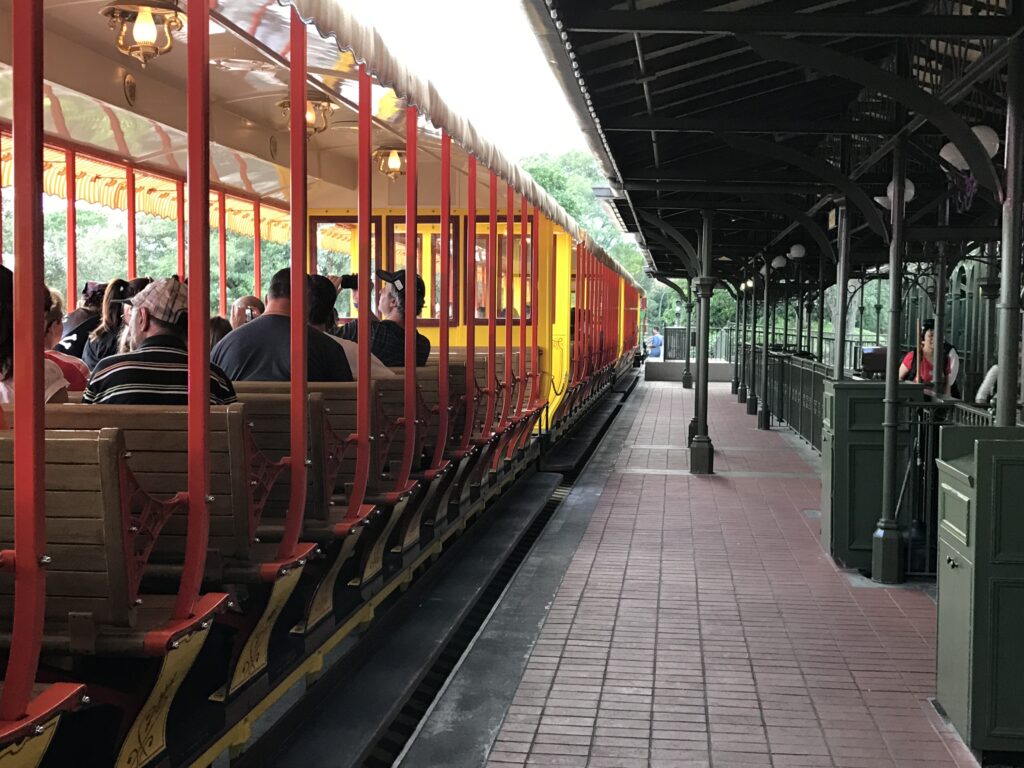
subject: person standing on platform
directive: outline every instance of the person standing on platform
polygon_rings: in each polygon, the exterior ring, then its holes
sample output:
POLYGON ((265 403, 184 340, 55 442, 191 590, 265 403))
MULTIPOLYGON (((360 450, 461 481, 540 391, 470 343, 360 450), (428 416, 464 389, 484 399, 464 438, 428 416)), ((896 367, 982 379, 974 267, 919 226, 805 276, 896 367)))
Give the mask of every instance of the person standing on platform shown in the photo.
POLYGON ((654 327, 652 335, 648 341, 649 353, 649 358, 654 359, 661 360, 662 356, 663 338, 660 333, 658 328, 654 327))

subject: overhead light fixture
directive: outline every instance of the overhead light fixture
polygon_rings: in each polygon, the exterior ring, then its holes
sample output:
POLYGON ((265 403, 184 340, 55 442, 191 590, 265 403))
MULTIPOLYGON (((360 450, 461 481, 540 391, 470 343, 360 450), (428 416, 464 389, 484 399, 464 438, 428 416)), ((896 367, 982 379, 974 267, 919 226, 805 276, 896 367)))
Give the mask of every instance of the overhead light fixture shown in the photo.
POLYGON ((772 269, 781 269, 785 267, 788 263, 787 258, 783 255, 778 255, 772 259, 771 264, 772 269))
POLYGON ((377 165, 379 171, 393 181, 406 172, 406 153, 404 149, 393 147, 383 147, 378 149, 373 153, 373 157, 377 165))
POLYGON ((754 282, 753 278, 749 278, 746 282, 745 284, 748 289, 753 288, 754 284, 754 282))
POLYGON ((791 259, 798 260, 804 258, 806 254, 806 247, 799 243, 791 245, 787 256, 791 259))
MULTIPOLYGON (((891 210, 893 194, 895 188, 893 182, 890 182, 887 188, 885 196, 875 196, 874 201, 881 207, 887 210, 891 210)), ((913 182, 909 178, 904 181, 904 204, 907 205, 915 199, 916 195, 916 188, 913 182)))
POLYGON ((139 61, 143 67, 152 59, 171 50, 173 43, 172 34, 184 28, 186 17, 176 0, 136 0, 136 2, 109 2, 100 13, 108 18, 111 29, 116 32, 116 47, 122 53, 139 61))
MULTIPOLYGON (((327 130, 330 126, 330 118, 335 108, 334 104, 318 92, 312 92, 307 95, 305 106, 305 119, 307 136, 311 137, 327 130)), ((290 118, 291 99, 285 99, 277 102, 277 106, 281 109, 286 121, 290 118)))
MULTIPOLYGON (((979 140, 990 158, 994 157, 999 151, 1001 144, 1000 137, 996 130, 986 125, 977 125, 972 127, 972 131, 979 140)), ((939 155, 947 163, 959 171, 968 171, 969 165, 958 147, 953 142, 948 142, 941 149, 939 155)))

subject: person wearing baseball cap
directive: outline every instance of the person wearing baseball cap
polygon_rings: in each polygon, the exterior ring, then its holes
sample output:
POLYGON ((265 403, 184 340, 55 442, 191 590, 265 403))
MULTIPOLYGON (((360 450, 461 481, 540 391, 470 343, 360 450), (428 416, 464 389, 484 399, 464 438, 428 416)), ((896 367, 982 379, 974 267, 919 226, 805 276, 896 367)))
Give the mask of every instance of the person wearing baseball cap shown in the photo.
MULTIPOLYGON (((188 404, 187 287, 176 279, 168 278, 151 283, 129 300, 128 338, 131 351, 102 359, 94 369, 83 397, 85 403, 151 405, 184 405, 188 404)), ((210 365, 210 403, 216 405, 231 404, 236 398, 232 384, 218 366, 210 365)))
MULTIPOLYGON (((403 269, 392 272, 378 270, 375 275, 383 283, 378 302, 378 318, 371 318, 371 353, 389 367, 405 367, 405 305, 407 294, 406 273, 403 269)), ((431 347, 429 339, 417 331, 416 336, 416 367, 426 365, 431 347)), ((351 321, 339 329, 337 336, 352 341, 358 342, 358 321, 351 321)), ((416 315, 421 313, 426 301, 426 288, 423 280, 416 275, 416 315)), ((342 287, 350 287, 342 280, 342 287)))

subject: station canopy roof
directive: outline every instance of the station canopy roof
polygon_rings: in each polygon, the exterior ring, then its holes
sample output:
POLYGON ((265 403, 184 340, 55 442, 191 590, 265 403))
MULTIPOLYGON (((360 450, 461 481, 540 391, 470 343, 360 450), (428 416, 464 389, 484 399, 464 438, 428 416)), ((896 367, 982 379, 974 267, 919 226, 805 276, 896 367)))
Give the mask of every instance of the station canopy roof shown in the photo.
POLYGON ((760 254, 785 255, 794 243, 804 246, 802 277, 818 279, 818 260, 831 281, 836 245, 835 206, 843 198, 851 215, 853 273, 871 269, 887 260, 890 211, 885 209, 896 135, 907 136, 907 174, 916 192, 906 211, 909 258, 927 259, 940 238, 963 248, 998 237, 1002 151, 961 171, 965 155, 944 147, 958 131, 984 125, 974 134, 992 151, 992 134, 1003 137, 1006 117, 1006 64, 1009 41, 1021 33, 1022 7, 1011 13, 1004 0, 522 0, 533 25, 607 177, 607 195, 626 230, 636 234, 647 250, 650 268, 664 276, 692 275, 698 266, 683 241, 697 248, 703 211, 713 212, 713 274, 732 282, 750 275, 760 254), (855 189, 836 185, 840 173, 855 189), (949 227, 942 216, 949 205, 949 227))

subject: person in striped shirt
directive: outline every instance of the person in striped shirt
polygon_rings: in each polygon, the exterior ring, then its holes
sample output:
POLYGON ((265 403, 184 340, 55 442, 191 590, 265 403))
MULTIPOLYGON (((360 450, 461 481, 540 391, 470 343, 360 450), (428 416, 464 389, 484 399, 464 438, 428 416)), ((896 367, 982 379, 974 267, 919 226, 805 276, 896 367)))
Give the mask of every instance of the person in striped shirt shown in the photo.
MULTIPOLYGON (((128 330, 131 351, 103 359, 93 371, 83 397, 83 402, 100 404, 165 405, 186 405, 188 401, 187 298, 187 288, 173 277, 152 283, 131 299, 128 330)), ((222 370, 210 364, 210 404, 217 405, 234 403, 236 398, 232 384, 222 370)))

